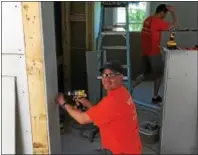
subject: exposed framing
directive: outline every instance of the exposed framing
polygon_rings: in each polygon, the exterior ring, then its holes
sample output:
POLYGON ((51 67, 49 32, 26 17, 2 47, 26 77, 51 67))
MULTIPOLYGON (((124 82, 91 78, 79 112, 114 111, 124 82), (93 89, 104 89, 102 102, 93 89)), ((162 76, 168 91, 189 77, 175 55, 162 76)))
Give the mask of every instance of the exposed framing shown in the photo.
POLYGON ((40 11, 41 7, 41 2, 22 2, 22 6, 23 26, 24 30, 25 48, 25 55, 27 72, 28 86, 29 91, 30 113, 32 131, 33 149, 33 153, 40 154, 49 154, 48 132, 47 125, 48 124, 47 117, 46 100, 45 96, 46 96, 45 88, 44 73, 44 65, 43 50, 42 34, 41 15, 40 11))
POLYGON ((94 50, 94 46, 95 48, 94 43, 95 45, 94 36, 94 2, 85 2, 85 7, 86 23, 86 50, 91 51, 89 50, 94 50))
POLYGON ((67 1, 69 2, 61 2, 61 20, 62 34, 62 38, 63 60, 63 67, 64 89, 65 90, 66 88, 69 89, 71 88, 71 51, 70 30, 70 4, 71 2, 67 1))

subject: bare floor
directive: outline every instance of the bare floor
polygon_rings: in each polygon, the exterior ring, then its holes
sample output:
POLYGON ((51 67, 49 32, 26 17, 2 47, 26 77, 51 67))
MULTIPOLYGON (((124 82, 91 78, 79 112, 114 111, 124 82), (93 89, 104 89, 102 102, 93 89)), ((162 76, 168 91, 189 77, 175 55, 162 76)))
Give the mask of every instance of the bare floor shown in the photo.
MULTIPOLYGON (((61 138, 62 142, 62 153, 65 154, 98 154, 98 149, 100 149, 100 140, 98 135, 93 143, 92 143, 87 139, 82 137, 80 134, 80 130, 70 124, 65 129, 65 131, 61 138)), ((134 94, 133 96, 137 99, 140 99, 145 101, 146 102, 150 102, 152 95, 152 90, 153 84, 150 82, 143 82, 139 87, 135 89, 134 94)), ((160 111, 152 110, 152 111, 146 108, 137 105, 137 110, 139 122, 140 124, 145 121, 156 121, 154 120, 160 121, 160 111)), ((152 144, 144 143, 144 141, 142 141, 143 145, 143 154, 158 154, 159 150, 159 142, 152 144)))

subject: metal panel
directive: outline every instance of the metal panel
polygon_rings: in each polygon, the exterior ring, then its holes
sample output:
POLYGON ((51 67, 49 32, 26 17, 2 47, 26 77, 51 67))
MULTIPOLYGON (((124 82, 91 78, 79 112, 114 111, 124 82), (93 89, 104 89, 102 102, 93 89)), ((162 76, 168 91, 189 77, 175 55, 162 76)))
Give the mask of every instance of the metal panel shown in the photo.
POLYGON ((21 9, 21 2, 2 2, 2 53, 9 53, 14 54, 12 53, 20 54, 24 54, 24 40, 23 27, 21 9))
POLYGON ((61 152, 61 141, 60 136, 59 117, 58 106, 54 101, 56 94, 57 96, 58 90, 57 75, 56 54, 55 34, 54 17, 54 7, 53 2, 42 2, 41 4, 42 17, 43 35, 44 53, 45 77, 46 97, 47 102, 48 118, 48 126, 49 142, 50 154, 60 154, 61 152))
POLYGON ((15 147, 16 133, 15 128, 16 130, 16 98, 15 81, 15 77, 2 76, 2 90, 3 88, 2 95, 2 153, 5 154, 15 154, 16 152, 15 147))
POLYGON ((16 112, 17 119, 16 134, 17 132, 16 139, 16 152, 20 154, 20 153, 25 154, 31 154, 33 153, 32 142, 31 125, 30 120, 29 101, 29 97, 27 83, 26 68, 25 59, 23 55, 8 55, 4 54, 3 56, 2 54, 2 75, 9 76, 15 76, 16 78, 16 92, 17 96, 16 103, 17 101, 16 112))
POLYGON ((197 51, 186 51, 180 50, 172 51, 165 49, 166 56, 165 77, 164 101, 163 106, 162 122, 161 141, 161 154, 191 154, 197 152, 197 110, 197 51))

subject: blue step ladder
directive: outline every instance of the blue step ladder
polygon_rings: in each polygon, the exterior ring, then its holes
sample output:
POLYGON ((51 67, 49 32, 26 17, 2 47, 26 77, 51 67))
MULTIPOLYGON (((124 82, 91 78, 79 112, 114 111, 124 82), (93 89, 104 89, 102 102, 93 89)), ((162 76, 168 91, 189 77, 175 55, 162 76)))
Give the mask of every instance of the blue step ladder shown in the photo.
MULTIPOLYGON (((98 60, 98 69, 102 67, 105 62, 107 61, 106 52, 109 50, 124 50, 126 53, 126 65, 123 66, 127 69, 127 74, 128 75, 124 76, 124 82, 129 91, 132 93, 132 81, 131 74, 132 76, 131 65, 130 45, 129 20, 129 17, 127 13, 126 14, 126 23, 124 24, 108 26, 104 26, 105 13, 105 9, 108 8, 116 8, 121 7, 125 8, 126 12, 128 12, 128 2, 121 2, 117 1, 117 2, 108 1, 105 1, 101 2, 101 7, 100 22, 99 29, 98 40, 96 49, 98 53, 97 52, 98 60), (123 36, 125 39, 126 44, 121 46, 103 46, 102 41, 103 43, 103 38, 106 36, 114 36, 116 35, 123 36), (115 31, 116 28, 124 28, 123 31, 115 31), (111 29, 109 30, 104 30, 106 29, 111 29)), ((103 95, 103 91, 101 86, 101 92, 100 96, 102 97, 103 95)), ((101 79, 101 76, 97 76, 97 79, 101 79)))
MULTIPOLYGON (((126 53, 126 65, 123 66, 127 69, 127 74, 124 78, 124 84, 128 89, 131 94, 133 93, 132 80, 132 71, 131 60, 130 41, 129 22, 129 16, 127 12, 128 12, 129 2, 115 1, 104 1, 102 2, 101 3, 101 7, 100 20, 98 38, 96 49, 97 53, 98 69, 99 70, 107 60, 107 54, 106 54, 108 50, 124 50, 126 53), (126 20, 125 24, 115 25, 109 26, 105 26, 104 20, 105 18, 105 9, 108 8, 117 8, 120 7, 125 8, 126 14, 125 18, 126 20), (103 40, 105 36, 114 36, 116 35, 123 36, 125 39, 125 45, 119 46, 104 46, 103 44, 103 40), (123 28, 123 31, 115 31, 116 28, 123 28)), ((160 107, 149 103, 145 103, 144 101, 139 101, 141 100, 134 99, 134 102, 139 105, 153 109, 161 110, 160 109, 160 107)), ((102 98, 105 94, 101 84, 100 85, 100 98, 102 98)), ((96 77, 100 81, 102 77, 100 75, 96 77)), ((139 3, 137 2, 130 2, 132 3, 139 3)))

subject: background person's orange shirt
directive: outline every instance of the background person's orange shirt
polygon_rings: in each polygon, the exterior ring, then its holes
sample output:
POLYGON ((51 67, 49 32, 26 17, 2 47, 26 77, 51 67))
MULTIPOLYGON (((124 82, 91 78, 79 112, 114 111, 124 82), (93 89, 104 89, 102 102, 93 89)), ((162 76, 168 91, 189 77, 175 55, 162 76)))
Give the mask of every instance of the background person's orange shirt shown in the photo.
POLYGON ((166 31, 169 30, 170 23, 167 22, 162 19, 159 18, 154 16, 151 16, 146 19, 145 20, 143 24, 143 28, 141 34, 142 53, 142 54, 146 56, 150 56, 159 54, 161 49, 160 50, 161 36, 162 31, 166 31))
POLYGON ((102 143, 104 149, 108 149, 114 153, 112 154, 141 154, 142 148, 141 142, 139 134, 139 129, 136 110, 135 105, 130 94, 125 87, 121 87, 117 89, 108 93, 108 95, 101 100, 96 106, 94 106, 87 111, 88 116, 92 119, 95 124, 100 128, 100 132, 102 143))

